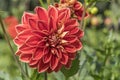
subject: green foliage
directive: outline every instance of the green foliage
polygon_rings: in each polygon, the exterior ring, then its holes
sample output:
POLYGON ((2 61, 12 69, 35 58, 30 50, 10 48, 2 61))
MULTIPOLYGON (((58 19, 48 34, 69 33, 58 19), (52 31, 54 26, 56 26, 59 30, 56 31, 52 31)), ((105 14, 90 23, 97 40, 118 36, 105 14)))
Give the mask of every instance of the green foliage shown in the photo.
POLYGON ((74 60, 70 69, 66 69, 63 67, 61 71, 62 71, 66 78, 67 79, 72 76, 76 74, 78 72, 79 68, 79 57, 77 56, 78 57, 74 60))

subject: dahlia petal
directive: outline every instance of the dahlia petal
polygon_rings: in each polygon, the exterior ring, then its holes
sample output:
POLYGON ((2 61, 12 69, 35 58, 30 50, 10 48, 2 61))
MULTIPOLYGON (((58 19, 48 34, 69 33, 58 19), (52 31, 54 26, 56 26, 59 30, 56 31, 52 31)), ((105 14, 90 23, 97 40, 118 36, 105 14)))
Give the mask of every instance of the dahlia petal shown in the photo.
POLYGON ((82 47, 82 43, 78 40, 75 41, 75 42, 71 44, 71 45, 75 46, 76 50, 80 50, 82 47))
POLYGON ((64 8, 66 9, 59 10, 58 23, 59 21, 63 23, 68 19, 70 18, 70 9, 68 8, 64 8))
POLYGON ((58 32, 57 30, 58 34, 60 34, 64 31, 64 27, 66 26, 62 25, 63 26, 59 27, 58 32))
POLYGON ((24 42, 25 41, 21 40, 17 37, 13 40, 15 44, 19 46, 23 44, 24 42))
POLYGON ((46 41, 43 39, 39 41, 37 47, 42 48, 46 46, 46 41))
POLYGON ((71 26, 75 27, 79 25, 77 20, 75 19, 68 19, 66 23, 65 24, 66 28, 69 28, 67 27, 71 26))
POLYGON ((53 17, 51 15, 49 23, 49 31, 55 31, 57 29, 55 21, 53 17))
POLYGON ((19 50, 18 51, 17 50, 15 54, 19 56, 22 54, 19 50))
POLYGON ((43 49, 41 48, 37 48, 33 55, 33 59, 36 60, 40 60, 44 55, 43 49))
POLYGON ((62 58, 62 54, 61 50, 58 49, 56 54, 59 59, 62 58))
POLYGON ((31 59, 29 63, 29 65, 31 68, 35 68, 35 70, 38 66, 39 60, 35 60, 31 59))
POLYGON ((44 30, 48 30, 48 26, 45 22, 40 20, 39 22, 38 20, 38 26, 39 30, 42 30, 40 31, 44 30))
POLYGON ((31 47, 25 44, 24 44, 20 46, 19 49, 21 52, 26 53, 32 53, 34 51, 34 47, 31 47))
MULTIPOLYGON (((84 13, 84 8, 82 6, 79 10, 75 10, 75 14, 80 21, 82 19, 83 11, 84 13)), ((86 11, 84 19, 85 18, 89 16, 89 15, 86 11)))
POLYGON ((77 38, 76 36, 69 35, 71 36, 66 36, 62 39, 65 40, 70 43, 74 42, 78 39, 77 38))
POLYGON ((36 7, 35 10, 39 18, 39 20, 42 20, 48 22, 48 15, 47 10, 41 7, 36 7))
POLYGON ((68 70, 71 66, 72 64, 72 63, 71 59, 70 61, 69 59, 67 63, 65 66, 68 70))
POLYGON ((82 6, 82 2, 81 4, 78 0, 74 5, 74 10, 79 10, 82 6))
POLYGON ((37 63, 33 65, 29 65, 30 67, 36 69, 38 65, 38 63, 37 63))
POLYGON ((17 36, 19 39, 26 40, 31 34, 31 30, 27 29, 28 30, 25 30, 19 33, 17 36))
POLYGON ((36 36, 32 36, 30 37, 26 40, 26 44, 30 46, 37 46, 37 44, 40 40, 40 38, 36 36))
POLYGON ((79 32, 80 29, 77 27, 73 28, 70 32, 70 34, 77 34, 75 33, 79 32))
POLYGON ((22 17, 22 24, 28 24, 29 20, 29 19, 33 17, 34 19, 35 15, 35 14, 30 13, 26 12, 25 11, 22 17))
POLYGON ((50 50, 50 48, 49 47, 45 47, 44 50, 43 50, 45 55, 48 54, 49 54, 50 50))
POLYGON ((31 29, 36 30, 37 29, 36 25, 37 23, 35 19, 29 19, 29 24, 31 29))
POLYGON ((35 65, 38 61, 39 60, 35 60, 31 59, 29 63, 29 65, 35 65))
POLYGON ((63 32, 62 34, 58 35, 62 38, 68 34, 68 31, 63 32))
POLYGON ((58 64, 58 60, 59 61, 57 57, 53 55, 50 62, 50 67, 53 71, 57 66, 58 64))
POLYGON ((75 47, 71 45, 65 45, 64 48, 67 52, 73 53, 77 51, 75 47))
POLYGON ((62 68, 62 64, 60 63, 59 62, 56 68, 55 67, 55 72, 57 72, 62 68))
POLYGON ((43 63, 42 59, 40 62, 39 60, 38 68, 38 72, 41 73, 47 71, 48 67, 49 69, 49 64, 48 63, 44 64, 46 63, 43 63))
POLYGON ((48 54, 44 55, 43 60, 44 64, 45 63, 51 62, 50 61, 52 57, 52 53, 46 53, 48 54))
POLYGON ((82 38, 84 36, 84 32, 83 31, 79 29, 79 31, 78 32, 73 35, 75 35, 79 38, 82 38))
POLYGON ((49 17, 53 17, 53 18, 55 22, 53 23, 56 23, 58 16, 58 10, 53 6, 49 6, 48 13, 49 17))
POLYGON ((68 55, 65 54, 65 52, 62 56, 61 61, 60 59, 61 64, 62 64, 66 65, 68 61, 68 55))
POLYGON ((45 37, 49 34, 47 32, 35 30, 31 32, 34 34, 33 35, 40 37, 45 37))
POLYGON ((24 62, 28 63, 30 60, 32 56, 32 54, 22 54, 20 55, 20 59, 23 63, 24 62))
POLYGON ((70 60, 74 60, 76 55, 76 53, 71 53, 73 54, 69 53, 68 54, 70 60))
POLYGON ((26 29, 27 27, 27 25, 20 24, 15 27, 17 32, 18 33, 19 33, 26 29))

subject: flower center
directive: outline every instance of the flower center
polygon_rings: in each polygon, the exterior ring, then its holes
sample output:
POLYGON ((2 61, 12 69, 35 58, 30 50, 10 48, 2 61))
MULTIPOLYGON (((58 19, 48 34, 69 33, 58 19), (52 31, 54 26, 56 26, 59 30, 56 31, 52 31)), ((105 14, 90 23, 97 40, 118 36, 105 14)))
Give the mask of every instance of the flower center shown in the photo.
POLYGON ((55 34, 55 33, 51 35, 48 37, 48 43, 50 47, 55 47, 60 44, 60 40, 61 40, 59 36, 57 35, 59 34, 55 34))

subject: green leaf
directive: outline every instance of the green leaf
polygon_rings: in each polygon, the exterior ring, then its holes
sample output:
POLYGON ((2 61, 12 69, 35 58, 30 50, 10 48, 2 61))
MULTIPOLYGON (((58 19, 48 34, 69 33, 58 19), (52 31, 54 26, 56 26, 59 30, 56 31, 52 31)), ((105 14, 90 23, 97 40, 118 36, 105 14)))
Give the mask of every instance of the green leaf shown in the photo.
POLYGON ((66 78, 67 79, 72 76, 76 74, 78 72, 79 68, 79 57, 77 57, 73 62, 71 68, 69 69, 65 69, 64 66, 61 70, 65 76, 66 78))
POLYGON ((58 80, 65 80, 65 77, 61 71, 60 71, 56 73, 54 71, 53 73, 54 77, 58 80))

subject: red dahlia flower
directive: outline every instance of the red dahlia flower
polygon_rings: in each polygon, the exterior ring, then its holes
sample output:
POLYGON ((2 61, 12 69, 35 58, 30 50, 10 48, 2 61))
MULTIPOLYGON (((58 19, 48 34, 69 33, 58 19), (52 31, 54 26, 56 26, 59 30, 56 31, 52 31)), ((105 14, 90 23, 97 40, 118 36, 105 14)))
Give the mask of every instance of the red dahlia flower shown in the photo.
POLYGON ((4 21, 7 26, 7 31, 12 38, 15 38, 17 34, 16 29, 15 31, 15 26, 18 25, 18 19, 15 18, 17 17, 12 16, 8 16, 8 17, 4 19, 4 21))
POLYGON ((16 29, 18 34, 14 40, 15 44, 18 46, 18 50, 16 54, 17 55, 19 56, 21 61, 24 62, 28 63, 30 67, 39 69, 38 70, 38 72, 49 72, 56 71, 60 70, 63 65, 67 68, 69 68, 73 59, 75 58, 76 52, 82 48, 82 43, 81 45, 80 39, 83 35, 84 34, 83 31, 78 28, 79 25, 76 19, 70 19, 70 10, 67 8, 59 10, 52 6, 50 6, 48 10, 45 9, 41 7, 36 7, 35 10, 36 13, 35 14, 27 13, 25 12, 22 18, 22 24, 16 26, 16 29))

